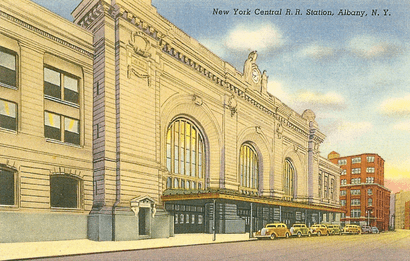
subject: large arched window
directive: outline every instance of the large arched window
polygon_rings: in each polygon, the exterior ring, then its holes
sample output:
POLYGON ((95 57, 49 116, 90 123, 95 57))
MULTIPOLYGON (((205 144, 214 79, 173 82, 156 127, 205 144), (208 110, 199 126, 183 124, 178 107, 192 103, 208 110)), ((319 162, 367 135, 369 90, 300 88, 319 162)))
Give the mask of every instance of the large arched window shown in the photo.
POLYGON ((240 151, 240 158, 239 160, 240 164, 239 168, 240 174, 240 190, 247 193, 249 192, 252 194, 258 191, 258 186, 259 180, 258 178, 259 174, 257 153, 254 148, 250 144, 246 143, 241 146, 240 151))
POLYGON ((205 149, 203 136, 193 122, 184 118, 180 118, 173 121, 168 128, 167 133, 167 141, 166 162, 168 171, 171 173, 171 180, 167 180, 167 187, 168 189, 172 183, 172 188, 179 189, 204 189, 205 169, 205 149))
POLYGON ((285 159, 284 165, 284 169, 283 174, 284 175, 283 184, 284 195, 291 198, 292 199, 294 195, 294 183, 295 173, 295 169, 290 159, 285 159))

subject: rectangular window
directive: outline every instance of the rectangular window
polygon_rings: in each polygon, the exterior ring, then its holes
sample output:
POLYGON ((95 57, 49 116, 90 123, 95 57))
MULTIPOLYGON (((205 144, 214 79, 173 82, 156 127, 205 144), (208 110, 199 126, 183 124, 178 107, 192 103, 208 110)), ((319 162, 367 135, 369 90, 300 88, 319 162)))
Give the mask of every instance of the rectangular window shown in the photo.
POLYGON ((347 164, 347 160, 345 159, 340 159, 342 160, 338 160, 338 165, 346 165, 347 164))
POLYGON ((64 123, 65 129, 64 138, 64 142, 70 143, 78 145, 80 144, 79 124, 79 121, 77 120, 66 117, 65 118, 65 125, 64 123))
POLYGON ((2 169, 0 169, 0 205, 15 205, 15 183, 14 172, 2 169))
POLYGON ((361 172, 361 168, 353 168, 352 170, 352 174, 360 174, 361 172))
POLYGON ((352 158, 352 164, 359 163, 361 163, 361 157, 354 157, 356 158, 352 158))
POLYGON ((57 140, 77 145, 80 145, 80 124, 79 120, 45 111, 45 127, 44 129, 45 137, 50 139, 57 140))
POLYGON ((17 87, 17 70, 16 66, 17 62, 17 55, 13 52, 6 49, 0 47, 0 85, 7 87, 11 86, 12 87, 17 87))
POLYGON ((372 189, 368 189, 368 195, 372 195, 373 193, 372 194, 372 189))
POLYGON ((351 202, 351 206, 359 206, 360 204, 360 199, 352 199, 351 202))
POLYGON ((346 169, 343 169, 341 173, 341 175, 346 175, 347 172, 346 169))
POLYGON ((346 196, 346 190, 341 190, 340 192, 340 196, 346 196))
POLYGON ((50 203, 51 207, 74 208, 78 208, 79 183, 76 179, 69 177, 61 175, 58 175, 50 177, 50 203))
POLYGON ((346 179, 342 179, 341 181, 341 185, 346 185, 347 184, 347 180, 346 179))
POLYGON ((367 173, 374 173, 375 172, 375 168, 373 167, 368 167, 366 170, 367 173))
POLYGON ((374 177, 367 177, 366 179, 366 183, 374 183, 374 177))
POLYGON ((0 99, 0 128, 2 128, 10 130, 17 131, 17 106, 15 103, 7 101, 0 99))
POLYGON ((44 94, 47 96, 59 99, 77 104, 79 103, 79 96, 78 79, 67 75, 56 70, 44 67, 44 94))
POLYGON ((45 128, 44 130, 45 134, 44 134, 46 138, 48 138, 61 141, 62 137, 61 136, 61 119, 60 115, 54 114, 49 112, 45 112, 45 128))
POLYGON ((359 209, 352 209, 351 212, 351 217, 355 218, 359 218, 361 215, 361 210, 359 209))
POLYGON ((367 156, 367 162, 372 163, 370 162, 374 162, 375 157, 373 156, 367 156))
POLYGON ((346 206, 346 200, 340 200, 341 207, 342 206, 346 206))

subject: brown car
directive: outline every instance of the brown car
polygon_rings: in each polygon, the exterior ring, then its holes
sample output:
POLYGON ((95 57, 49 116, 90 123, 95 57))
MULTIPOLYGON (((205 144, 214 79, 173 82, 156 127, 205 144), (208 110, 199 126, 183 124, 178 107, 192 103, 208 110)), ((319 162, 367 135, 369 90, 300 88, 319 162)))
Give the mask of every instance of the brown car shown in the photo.
POLYGON ((329 236, 330 234, 330 232, 326 225, 320 224, 315 224, 310 227, 310 231, 312 235, 316 235, 318 236, 325 235, 329 236))
POLYGON ((262 229, 255 233, 254 234, 255 237, 259 239, 263 238, 267 238, 274 239, 280 237, 282 237, 289 238, 291 234, 289 229, 288 229, 286 224, 282 223, 273 223, 271 224, 267 224, 265 228, 262 229))

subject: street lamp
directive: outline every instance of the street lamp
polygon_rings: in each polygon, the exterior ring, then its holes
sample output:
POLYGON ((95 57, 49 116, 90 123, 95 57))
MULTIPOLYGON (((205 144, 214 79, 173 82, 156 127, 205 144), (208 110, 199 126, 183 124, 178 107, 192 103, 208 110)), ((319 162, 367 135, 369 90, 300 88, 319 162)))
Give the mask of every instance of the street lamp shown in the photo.
POLYGON ((371 210, 367 210, 368 218, 368 226, 370 226, 370 214, 373 212, 371 210))

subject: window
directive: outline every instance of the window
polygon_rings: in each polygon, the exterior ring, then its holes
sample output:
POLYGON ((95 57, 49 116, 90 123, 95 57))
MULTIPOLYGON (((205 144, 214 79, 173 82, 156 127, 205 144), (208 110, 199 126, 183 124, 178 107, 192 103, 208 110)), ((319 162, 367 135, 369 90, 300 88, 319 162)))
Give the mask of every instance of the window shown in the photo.
POLYGON ((17 131, 17 104, 4 100, 0 99, 0 128, 2 128, 10 130, 17 131))
POLYGON ((361 168, 353 168, 352 170, 352 174, 360 174, 361 172, 361 168))
POLYGON ((351 212, 351 217, 354 218, 359 218, 361 215, 361 210, 359 209, 352 209, 351 212))
POLYGON ((319 198, 323 197, 322 196, 322 175, 323 177, 322 172, 319 172, 318 181, 318 190, 319 198))
POLYGON ((372 202, 373 202, 372 198, 369 198, 368 201, 368 206, 372 206, 372 202))
POLYGON ((346 200, 340 200, 341 207, 342 206, 346 206, 346 200))
POLYGON ((294 183, 295 173, 295 169, 290 159, 285 159, 284 166, 284 184, 284 192, 286 196, 290 196, 292 199, 294 195, 294 183))
POLYGON ((341 173, 341 175, 346 175, 346 171, 347 173, 346 169, 343 169, 341 173))
POLYGON ((17 86, 17 54, 7 49, 0 47, 0 85, 6 87, 12 87, 16 88, 17 86))
POLYGON ((74 77, 70 76, 65 73, 62 73, 54 69, 49 68, 45 67, 44 70, 44 93, 46 97, 56 98, 62 100, 77 104, 79 103, 79 96, 78 79, 74 77))
POLYGON ((367 156, 367 162, 372 163, 370 162, 374 162, 375 157, 373 156, 367 156))
POLYGON ((351 206, 360 206, 360 199, 352 199, 351 202, 351 206))
POLYGON ((347 184, 347 180, 345 179, 341 179, 341 185, 346 185, 347 184))
POLYGON ((352 158, 352 164, 359 163, 361 163, 361 157, 354 157, 356 158, 352 158))
POLYGON ((341 159, 339 160, 338 161, 338 165, 346 165, 347 164, 347 160, 345 159, 341 159))
POLYGON ((368 189, 367 193, 368 191, 368 195, 372 195, 373 193, 372 194, 372 189, 368 189))
MULTIPOLYGON (((180 184, 182 189, 196 189, 196 184, 200 190, 205 177, 205 147, 204 140, 202 135, 194 123, 189 120, 184 118, 181 118, 176 120, 168 127, 166 141, 167 139, 166 150, 166 160, 167 168, 171 175, 175 176, 176 175, 183 177, 180 184)), ((174 188, 179 188, 177 178, 174 181, 174 188)))
POLYGON ((73 177, 68 176, 64 175, 54 175, 50 177, 50 203, 51 207, 70 208, 78 208, 79 204, 79 180, 73 177))
POLYGON ((374 173, 375 172, 375 168, 373 167, 368 167, 366 170, 367 173, 374 173))
POLYGON ((361 182, 361 178, 355 178, 351 179, 351 184, 360 184, 361 182))
POLYGON ((240 164, 239 168, 240 174, 240 186, 246 190, 250 189, 252 191, 257 191, 258 187, 259 177, 258 161, 257 154, 254 148, 250 144, 246 143, 241 145, 240 152, 240 156, 239 160, 240 164))
POLYGON ((0 168, 0 205, 15 205, 15 172, 10 170, 0 168))
POLYGON ((346 196, 346 190, 341 190, 340 192, 340 196, 346 196))
POLYGON ((366 179, 366 183, 374 183, 374 177, 367 177, 366 179))
POLYGON ((359 189, 353 189, 355 190, 351 190, 351 195, 360 195, 361 194, 361 190, 359 189))
POLYGON ((45 137, 50 139, 64 141, 64 142, 73 144, 80 145, 79 121, 68 117, 45 111, 45 124, 44 133, 45 137))

